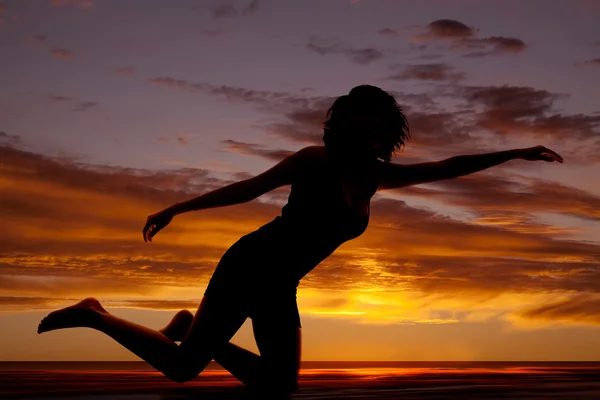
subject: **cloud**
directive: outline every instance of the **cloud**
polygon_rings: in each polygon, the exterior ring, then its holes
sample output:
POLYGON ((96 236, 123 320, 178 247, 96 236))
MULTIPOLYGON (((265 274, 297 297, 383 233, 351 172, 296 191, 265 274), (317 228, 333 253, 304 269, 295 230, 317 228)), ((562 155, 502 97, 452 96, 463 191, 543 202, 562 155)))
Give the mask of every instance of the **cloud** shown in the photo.
POLYGON ((600 58, 596 58, 594 59, 590 59, 583 62, 584 65, 595 66, 600 66, 600 58))
POLYGON ((247 14, 252 14, 256 12, 257 12, 260 7, 260 0, 251 0, 249 4, 244 8, 243 13, 244 14, 249 15, 247 14))
POLYGON ((467 38, 471 37, 475 34, 475 30, 472 28, 459 21, 450 19, 439 19, 428 24, 426 33, 418 35, 414 37, 416 40, 433 39, 446 39, 467 38))
POLYGON ((77 104, 73 110, 74 111, 87 111, 96 106, 99 103, 90 101, 85 101, 77 104))
POLYGON ((37 297, 15 296, 0 296, 0 312, 4 310, 17 311, 25 311, 39 309, 45 309, 58 307, 64 304, 70 303, 71 304, 77 302, 77 299, 54 298, 50 297, 37 297))
POLYGON ((54 101, 62 102, 63 101, 70 101, 75 99, 72 97, 60 95, 52 94, 50 94, 50 99, 54 101))
POLYGON ((235 16, 237 15, 237 11, 233 6, 228 4, 229 5, 221 5, 215 6, 212 10, 213 18, 217 19, 235 16))
POLYGON ((220 141, 227 146, 223 150, 234 152, 240 154, 255 156, 263 158, 270 161, 278 162, 293 153, 293 151, 283 150, 277 150, 267 149, 263 146, 258 144, 240 142, 234 140, 228 139, 220 141))
POLYGON ((30 44, 37 45, 46 43, 47 39, 47 35, 41 34, 35 34, 37 35, 32 35, 26 38, 26 42, 30 44))
POLYGON ((541 305, 518 312, 517 316, 528 319, 571 324, 600 325, 600 297, 596 294, 582 293, 549 304, 541 305))
POLYGON ((115 71, 117 74, 129 76, 133 76, 135 73, 135 69, 131 66, 126 66, 124 67, 116 68, 115 71))
POLYGON ((22 143, 21 137, 18 135, 13 135, 9 134, 4 131, 0 131, 0 146, 3 145, 12 147, 18 145, 22 143))
POLYGON ((62 48, 51 48, 50 53, 53 58, 60 59, 70 59, 74 57, 74 54, 70 51, 66 49, 62 48))
POLYGON ((412 194, 415 187, 400 191, 406 195, 435 199, 447 205, 470 210, 470 214, 474 216, 474 222, 489 225, 501 223, 503 227, 514 231, 533 230, 541 234, 558 235, 569 235, 573 232, 557 230, 551 226, 540 225, 535 217, 529 214, 532 210, 563 215, 593 222, 600 222, 600 197, 582 190, 555 182, 528 178, 515 173, 499 175, 484 172, 480 172, 455 179, 439 181, 431 185, 436 189, 421 189, 412 194))
POLYGON ((210 10, 214 19, 221 19, 235 17, 239 15, 250 15, 255 13, 259 10, 260 6, 260 0, 252 0, 239 12, 233 5, 229 4, 221 4, 214 7, 210 10))
POLYGON ((353 62, 362 65, 366 65, 379 60, 387 56, 389 52, 387 52, 374 48, 361 48, 359 49, 342 46, 337 40, 332 43, 331 39, 324 41, 313 36, 306 45, 306 48, 320 55, 339 54, 343 54, 353 62))
POLYGON ((57 94, 51 92, 46 94, 50 100, 54 102, 63 103, 72 103, 73 105, 72 111, 87 111, 94 107, 98 105, 98 103, 93 101, 86 101, 78 99, 74 97, 57 94))
POLYGON ((383 28, 378 31, 379 34, 385 36, 394 36, 398 34, 398 33, 396 30, 388 28, 383 28))
MULTIPOLYGON (((522 40, 518 38, 499 36, 494 36, 479 38, 474 37, 479 31, 459 21, 448 19, 442 19, 431 22, 426 28, 426 32, 413 36, 413 40, 418 42, 427 41, 437 41, 442 40, 449 43, 449 49, 456 51, 467 51, 463 57, 480 57, 508 53, 519 53, 523 51, 527 48, 527 44, 522 40)), ((417 48, 422 51, 427 49, 427 46, 422 46, 417 48)))
POLYGON ((430 64, 426 64, 410 65, 405 67, 397 73, 388 77, 387 79, 400 80, 405 80, 412 79, 428 81, 444 81, 457 82, 465 78, 465 74, 462 72, 455 72, 453 67, 445 63, 432 63, 430 64))
POLYGON ((149 80, 151 81, 149 82, 161 85, 182 88, 186 88, 190 87, 190 83, 188 81, 180 79, 177 79, 169 77, 156 77, 149 80))
POLYGON ((107 304, 110 307, 116 307, 137 308, 159 310, 175 310, 188 309, 194 312, 198 309, 200 299, 180 300, 136 300, 114 301, 107 304))
POLYGON ((482 42, 494 46, 497 51, 501 51, 520 52, 526 48, 526 44, 520 39, 516 38, 505 37, 499 36, 493 36, 488 38, 478 39, 482 42))
POLYGON ((565 142, 573 139, 598 141, 600 137, 600 115, 585 115, 581 114, 567 115, 558 112, 554 106, 555 101, 565 98, 565 96, 529 87, 505 86, 488 86, 478 87, 474 86, 458 88, 457 92, 467 101, 467 105, 481 110, 476 116, 475 127, 486 130, 491 133, 507 136, 521 135, 530 135, 553 139, 565 142))
POLYGON ((482 57, 494 54, 511 53, 519 53, 525 50, 527 46, 521 39, 515 38, 496 36, 477 39, 475 38, 456 41, 452 47, 456 49, 466 49, 470 52, 463 55, 465 57, 482 57))
POLYGON ((88 9, 92 8, 94 4, 94 0, 50 0, 50 3, 52 7, 76 6, 80 8, 88 9))
POLYGON ((149 79, 149 82, 158 85, 174 88, 195 91, 222 98, 232 102, 236 102, 249 103, 261 106, 271 107, 274 103, 283 102, 300 102, 304 101, 302 97, 286 92, 256 90, 230 86, 226 85, 215 85, 201 82, 199 83, 194 83, 186 80, 169 77, 157 77, 149 79))

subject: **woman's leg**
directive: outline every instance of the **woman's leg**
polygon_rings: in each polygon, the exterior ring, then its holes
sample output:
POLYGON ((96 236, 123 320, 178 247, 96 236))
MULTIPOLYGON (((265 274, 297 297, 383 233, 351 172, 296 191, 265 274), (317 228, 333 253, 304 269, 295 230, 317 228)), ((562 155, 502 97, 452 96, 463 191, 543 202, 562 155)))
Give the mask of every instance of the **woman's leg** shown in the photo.
MULTIPOLYGON (((231 373, 235 377, 247 386, 251 387, 256 385, 261 367, 260 360, 260 356, 250 351, 229 342, 215 355, 214 360, 231 373)), ((173 341, 180 342, 185 337, 191 326, 194 316, 189 310, 184 309, 176 313, 176 314, 166 327, 158 330, 173 341)))
POLYGON ((252 315, 253 329, 260 355, 262 366, 261 382, 259 383, 260 391, 266 396, 273 395, 277 398, 285 398, 297 389, 301 355, 301 326, 295 296, 287 295, 285 296, 262 300, 259 309, 252 315))
POLYGON ((224 302, 220 301, 212 301, 207 297, 203 297, 187 334, 179 346, 161 332, 140 325, 120 318, 107 312, 95 298, 88 298, 77 304, 51 313, 39 324, 38 333, 56 329, 75 327, 89 327, 105 333, 168 377, 177 382, 186 382, 197 376, 230 340, 248 317, 240 300, 224 302))

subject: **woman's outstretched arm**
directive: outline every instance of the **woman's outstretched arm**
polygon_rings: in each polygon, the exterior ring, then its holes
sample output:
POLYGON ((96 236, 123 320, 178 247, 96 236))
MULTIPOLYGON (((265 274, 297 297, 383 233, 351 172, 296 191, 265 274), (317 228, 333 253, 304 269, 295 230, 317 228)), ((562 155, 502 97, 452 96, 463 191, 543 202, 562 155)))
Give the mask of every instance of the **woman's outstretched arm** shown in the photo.
POLYGON ((150 241, 156 233, 170 223, 173 217, 186 212, 245 203, 281 186, 290 184, 315 152, 315 146, 309 146, 290 155, 268 170, 252 178, 234 183, 223 187, 189 200, 177 203, 159 212, 149 216, 143 230, 144 241, 150 241))
POLYGON ((530 148, 509 150, 490 153, 471 155, 459 155, 441 161, 404 165, 389 163, 384 170, 379 190, 395 188, 459 177, 486 169, 514 159, 522 159, 532 161, 538 160, 563 162, 562 157, 555 152, 543 146, 537 146, 530 148))

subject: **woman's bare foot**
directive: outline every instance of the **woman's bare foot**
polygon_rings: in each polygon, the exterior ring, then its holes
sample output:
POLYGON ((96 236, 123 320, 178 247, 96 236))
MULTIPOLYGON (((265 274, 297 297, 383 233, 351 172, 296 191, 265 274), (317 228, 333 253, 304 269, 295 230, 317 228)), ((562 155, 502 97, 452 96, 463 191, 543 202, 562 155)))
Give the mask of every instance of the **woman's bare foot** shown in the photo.
POLYGON ((59 329, 77 327, 93 327, 98 321, 102 314, 107 312, 101 305, 97 299, 91 297, 85 299, 74 305, 52 312, 42 320, 38 326, 38 334, 49 331, 59 329))
POLYGON ((168 325, 164 328, 159 330, 161 332, 166 336, 173 341, 182 341, 185 337, 192 323, 194 316, 189 310, 184 309, 180 311, 176 314, 168 325))

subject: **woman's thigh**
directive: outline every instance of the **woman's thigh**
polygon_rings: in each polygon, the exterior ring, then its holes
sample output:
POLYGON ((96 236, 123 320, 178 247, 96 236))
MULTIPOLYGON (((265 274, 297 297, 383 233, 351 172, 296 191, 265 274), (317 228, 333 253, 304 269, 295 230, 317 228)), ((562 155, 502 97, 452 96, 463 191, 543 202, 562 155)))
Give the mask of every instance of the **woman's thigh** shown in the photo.
POLYGON ((263 364, 265 381, 268 386, 277 385, 275 389, 286 392, 296 391, 301 357, 301 329, 298 311, 295 297, 286 299, 281 299, 276 297, 260 302, 252 307, 251 315, 254 334, 263 364))
POLYGON ((243 300, 237 297, 213 296, 204 296, 195 315, 189 330, 179 347, 181 361, 197 375, 208 365, 222 346, 226 345, 244 323, 248 316, 243 300))

